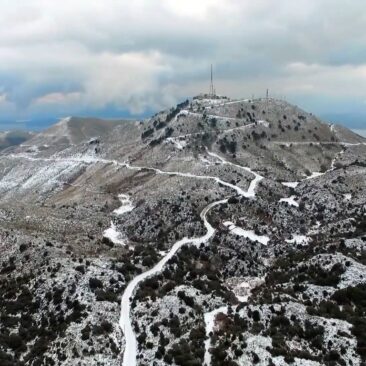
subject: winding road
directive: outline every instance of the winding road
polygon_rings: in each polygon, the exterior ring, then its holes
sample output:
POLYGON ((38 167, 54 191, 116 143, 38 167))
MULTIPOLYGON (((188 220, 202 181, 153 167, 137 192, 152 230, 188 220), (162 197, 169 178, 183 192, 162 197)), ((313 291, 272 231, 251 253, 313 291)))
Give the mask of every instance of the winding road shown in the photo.
MULTIPOLYGON (((132 297, 138 285, 146 279, 162 271, 165 265, 179 250, 184 245, 198 245, 206 243, 214 234, 215 230, 207 219, 207 215, 212 208, 228 201, 227 198, 212 202, 204 208, 200 215, 206 229, 206 234, 200 237, 192 238, 184 238, 176 242, 165 256, 152 268, 134 278, 127 286, 123 294, 121 302, 121 312, 119 325, 125 336, 125 350, 123 356, 123 366, 136 366, 137 350, 137 343, 136 336, 133 329, 131 314, 131 307, 132 297)), ((12 158, 25 159, 32 161, 39 161, 62 162, 93 164, 98 163, 114 165, 137 171, 145 170, 149 170, 161 175, 177 176, 202 180, 212 180, 218 184, 234 190, 238 195, 248 198, 254 198, 257 185, 264 178, 248 168, 230 162, 218 155, 208 151, 208 154, 218 160, 223 164, 230 165, 255 175, 246 191, 233 184, 227 182, 215 176, 201 175, 171 171, 164 171, 157 168, 141 166, 134 166, 126 162, 122 162, 90 156, 78 156, 71 158, 54 157, 52 158, 37 158, 22 154, 16 155, 8 155, 12 158)), ((126 195, 120 195, 120 199, 126 199, 126 195)), ((132 205, 128 206, 128 211, 132 209, 132 205)), ((123 213, 117 210, 118 215, 123 213)))
MULTIPOLYGON (((131 306, 134 293, 136 289, 142 281, 161 272, 166 264, 180 249, 183 245, 194 245, 198 246, 205 243, 214 236, 215 230, 208 221, 207 216, 210 211, 217 206, 227 202, 227 198, 210 203, 204 208, 200 215, 206 229, 206 234, 199 237, 186 237, 176 242, 165 256, 152 268, 134 278, 127 286, 122 296, 121 303, 121 310, 119 324, 125 338, 125 347, 122 366, 136 366, 137 362, 137 341, 133 326, 133 320, 131 316, 131 306)), ((70 158, 55 157, 53 158, 37 158, 25 155, 8 155, 12 158, 21 158, 36 161, 49 161, 53 162, 58 161, 64 162, 93 164, 97 163, 110 164, 123 167, 134 171, 149 170, 161 175, 178 176, 194 179, 207 180, 212 180, 218 184, 233 190, 239 195, 248 198, 254 198, 256 194, 256 190, 263 177, 249 168, 228 161, 216 154, 207 150, 207 154, 212 158, 216 159, 222 164, 232 166, 252 174, 254 177, 251 181, 247 190, 245 190, 233 184, 227 182, 215 176, 207 175, 197 175, 190 173, 186 173, 171 171, 164 171, 157 168, 141 166, 134 166, 127 162, 122 162, 90 156, 78 156, 70 158)), ((127 196, 120 195, 122 206, 127 205, 115 214, 122 214, 134 208, 127 200, 127 196)), ((210 365, 210 356, 208 348, 210 344, 209 338, 205 343, 205 365, 210 365)), ((221 308, 210 312, 211 317, 209 323, 213 324, 214 316, 221 308)), ((335 170, 335 162, 338 156, 336 156, 329 171, 335 170)), ((295 186, 294 182, 286 182, 285 185, 290 186, 295 186)))
MULTIPOLYGON (((207 219, 208 212, 214 207, 227 202, 228 198, 213 202, 206 206, 202 211, 200 216, 203 221, 207 231, 205 235, 195 238, 184 238, 176 242, 165 256, 152 268, 134 278, 128 285, 122 297, 121 304, 121 314, 119 324, 125 336, 125 349, 123 357, 123 366, 136 366, 137 348, 137 342, 132 323, 131 314, 131 303, 134 292, 138 285, 146 279, 162 271, 165 265, 179 250, 184 245, 198 245, 206 243, 214 235, 215 230, 207 219)), ((231 165, 245 170, 255 175, 247 191, 245 191, 234 185, 224 181, 217 177, 196 175, 190 173, 170 172, 163 171, 159 169, 146 167, 137 167, 124 163, 127 168, 135 170, 147 169, 155 171, 158 174, 179 176, 197 179, 208 179, 213 180, 222 185, 230 188, 234 190, 240 195, 244 197, 254 197, 256 188, 259 182, 263 177, 252 171, 248 168, 237 165, 227 161, 216 154, 208 152, 213 157, 219 159, 221 163, 231 165)), ((208 346, 209 342, 204 343, 208 346)))
POLYGON ((217 201, 210 204, 203 209, 200 216, 203 221, 207 231, 205 235, 197 238, 188 238, 186 237, 176 242, 165 256, 152 268, 134 278, 128 285, 122 297, 121 304, 121 315, 119 324, 125 336, 125 351, 123 357, 123 366, 136 366, 137 346, 136 336, 133 329, 131 315, 131 306, 132 296, 137 286, 146 279, 162 271, 165 265, 177 252, 183 245, 198 245, 206 243, 214 234, 215 230, 207 220, 207 213, 214 207, 227 202, 227 198, 222 200, 217 201))

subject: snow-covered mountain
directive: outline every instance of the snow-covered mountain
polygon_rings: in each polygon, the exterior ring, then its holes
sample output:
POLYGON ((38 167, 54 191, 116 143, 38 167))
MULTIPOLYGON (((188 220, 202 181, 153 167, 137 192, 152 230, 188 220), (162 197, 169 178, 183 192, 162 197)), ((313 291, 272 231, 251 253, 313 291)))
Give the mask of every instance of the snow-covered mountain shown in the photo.
POLYGON ((342 127, 324 123, 313 115, 283 101, 271 99, 235 100, 224 98, 196 97, 143 121, 105 121, 93 119, 67 118, 19 145, 0 152, 0 231, 2 252, 0 282, 0 365, 7 365, 287 365, 362 365, 366 360, 365 306, 366 284, 365 235, 366 139, 342 127))

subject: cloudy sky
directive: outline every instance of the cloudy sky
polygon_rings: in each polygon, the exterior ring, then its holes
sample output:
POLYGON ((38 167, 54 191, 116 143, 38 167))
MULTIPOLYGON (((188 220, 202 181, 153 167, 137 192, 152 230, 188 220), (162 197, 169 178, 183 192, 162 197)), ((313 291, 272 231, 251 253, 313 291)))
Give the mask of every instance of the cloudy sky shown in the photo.
POLYGON ((208 91, 210 63, 214 64, 216 88, 219 93, 232 97, 263 96, 268 87, 272 96, 282 97, 322 116, 342 119, 351 127, 366 128, 366 68, 366 0, 112 0, 65 0, 61 1, 39 0, 0 0, 0 130, 4 125, 30 124, 26 121, 53 121, 65 115, 88 115, 109 117, 146 115, 173 104, 189 96, 208 91))

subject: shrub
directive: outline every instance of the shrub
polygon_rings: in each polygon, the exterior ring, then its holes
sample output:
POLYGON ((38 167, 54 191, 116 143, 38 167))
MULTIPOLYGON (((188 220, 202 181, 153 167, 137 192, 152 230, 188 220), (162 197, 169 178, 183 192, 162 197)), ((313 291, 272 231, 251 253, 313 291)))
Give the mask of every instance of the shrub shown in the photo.
POLYGON ((93 334, 96 335, 108 334, 112 332, 113 330, 113 325, 107 321, 102 321, 100 325, 95 325, 93 328, 93 334))
POLYGON ((27 244, 23 243, 22 243, 19 247, 20 252, 24 252, 27 248, 28 247, 27 244))
POLYGON ((234 197, 230 197, 228 200, 228 203, 231 204, 237 204, 239 202, 238 198, 234 197))
POLYGON ((260 318, 260 314, 258 310, 255 310, 252 315, 253 315, 253 320, 256 322, 260 321, 261 317, 260 318))
POLYGON ((193 298, 186 295, 184 291, 178 291, 178 296, 187 306, 194 307, 194 305, 195 303, 193 298))
POLYGON ((5 343, 6 343, 8 347, 14 351, 16 350, 18 351, 22 350, 23 352, 26 348, 26 347, 23 341, 22 337, 19 336, 19 334, 11 334, 5 339, 5 343))
POLYGON ((150 128, 148 129, 142 133, 141 138, 144 139, 145 139, 150 136, 154 133, 154 129, 150 128))
POLYGON ((103 282, 96 278, 90 278, 89 281, 89 285, 92 290, 94 290, 98 288, 103 288, 103 282))
POLYGON ((95 292, 96 297, 97 301, 105 301, 114 302, 118 302, 118 296, 110 289, 105 290, 97 289, 95 292))

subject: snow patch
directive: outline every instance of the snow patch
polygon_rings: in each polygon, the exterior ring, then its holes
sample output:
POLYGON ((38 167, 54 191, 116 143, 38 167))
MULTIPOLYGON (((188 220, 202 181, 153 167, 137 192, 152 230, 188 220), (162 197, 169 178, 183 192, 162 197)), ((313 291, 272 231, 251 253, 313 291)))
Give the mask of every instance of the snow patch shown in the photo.
POLYGON ((228 284, 229 286, 232 290, 237 298, 240 302, 247 302, 249 298, 251 295, 252 290, 257 287, 264 283, 265 280, 264 277, 245 277, 241 278, 233 278, 228 280, 228 284))
POLYGON ((311 175, 306 178, 306 180, 313 179, 321 176, 325 174, 326 173, 317 172, 313 172, 311 175))
POLYGON ((257 120, 258 124, 262 125, 267 128, 269 127, 269 122, 268 122, 264 120, 258 120, 258 122, 257 120))
POLYGON ((168 137, 170 138, 166 138, 166 141, 171 143, 175 145, 175 147, 179 150, 183 150, 187 145, 187 141, 180 137, 168 137))
POLYGON ((207 159, 207 158, 203 156, 199 156, 199 160, 206 165, 209 166, 216 165, 211 161, 207 159))
POLYGON ((111 220, 111 226, 103 232, 103 236, 108 239, 115 244, 124 245, 122 246, 126 245, 125 241, 124 241, 121 233, 117 231, 115 224, 111 220))
POLYGON ((258 242, 264 245, 267 245, 270 240, 271 239, 267 236, 262 236, 258 235, 252 230, 245 230, 236 226, 235 224, 229 221, 227 221, 223 223, 223 225, 229 228, 230 233, 237 235, 242 236, 254 242, 258 242))
POLYGON ((344 197, 344 201, 350 201, 352 198, 352 194, 344 194, 343 197, 344 197))
POLYGON ((113 213, 117 215, 121 215, 128 212, 132 211, 134 208, 130 199, 128 195, 123 194, 119 194, 118 197, 121 203, 121 207, 118 208, 113 211, 113 213))
MULTIPOLYGON (((108 239, 115 244, 124 245, 126 245, 123 234, 120 232, 118 232, 116 226, 112 220, 111 222, 111 226, 103 232, 103 236, 108 239)), ((119 216, 125 213, 132 211, 134 208, 130 199, 128 195, 123 194, 119 194, 118 197, 121 203, 121 206, 113 211, 115 215, 119 216)))
POLYGON ((217 314, 222 313, 227 314, 227 306, 224 306, 204 314, 204 318, 206 333, 206 339, 204 343, 205 347, 204 364, 204 366, 210 366, 211 364, 211 354, 209 350, 212 345, 210 334, 214 329, 215 323, 215 319, 217 314))
POLYGON ((286 243, 293 244, 307 245, 311 240, 311 238, 304 235, 292 235, 292 239, 285 239, 286 243))
POLYGON ((281 184, 287 187, 292 188, 296 188, 298 186, 299 182, 282 182, 281 184))
POLYGON ((295 200, 295 198, 298 196, 293 195, 293 196, 286 198, 281 198, 279 202, 284 202, 290 205, 295 207, 299 207, 299 205, 295 200))
POLYGON ((230 105, 244 102, 248 102, 251 100, 249 99, 242 99, 240 100, 236 100, 223 103, 222 105, 230 105))

